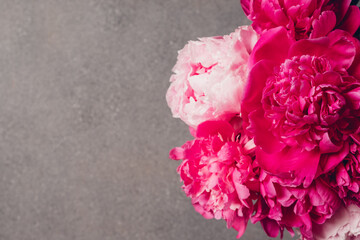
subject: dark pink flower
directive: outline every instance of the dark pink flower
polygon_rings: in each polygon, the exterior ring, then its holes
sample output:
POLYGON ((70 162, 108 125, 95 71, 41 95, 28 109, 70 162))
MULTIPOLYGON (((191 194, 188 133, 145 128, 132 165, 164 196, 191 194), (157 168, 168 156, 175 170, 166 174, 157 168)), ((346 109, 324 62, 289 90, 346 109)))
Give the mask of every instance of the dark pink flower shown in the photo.
POLYGON ((307 240, 314 239, 312 233, 312 227, 314 223, 321 224, 331 217, 341 205, 341 200, 326 182, 320 179, 316 179, 308 188, 301 187, 285 187, 280 178, 266 174, 263 170, 260 175, 260 189, 262 200, 257 202, 255 208, 256 214, 252 218, 252 222, 260 221, 266 233, 271 237, 277 237, 280 231, 282 237, 284 229, 287 229, 294 236, 293 228, 299 228, 301 233, 307 240))
POLYGON ((170 153, 170 158, 177 160, 184 159, 178 168, 181 179, 184 183, 183 188, 187 196, 191 198, 195 209, 206 218, 210 218, 223 219, 227 221, 228 227, 232 227, 239 232, 238 237, 243 234, 253 209, 254 190, 258 189, 257 181, 252 170, 253 144, 246 136, 240 136, 236 130, 227 122, 223 121, 207 121, 198 126, 195 140, 185 143, 182 147, 173 149, 170 153))
POLYGON ((245 13, 252 22, 253 20, 253 27, 258 33, 262 33, 272 28, 275 28, 281 26, 285 27, 295 39, 314 38, 325 36, 332 30, 335 28, 342 29, 349 32, 352 36, 356 31, 360 24, 360 12, 358 6, 350 6, 351 0, 302 0, 298 1, 290 0, 285 1, 275 0, 240 0, 242 6, 245 13))
POLYGON ((258 146, 256 156, 260 166, 267 171, 284 179, 284 184, 291 186, 296 186, 303 184, 305 188, 310 185, 315 176, 331 170, 344 159, 348 152, 349 147, 346 141, 350 136, 358 134, 360 130, 360 76, 359 42, 345 31, 335 30, 325 37, 295 41, 288 35, 285 28, 280 27, 268 31, 260 39, 255 47, 250 59, 251 70, 242 105, 242 116, 244 117, 248 133, 254 136, 254 143, 258 146))

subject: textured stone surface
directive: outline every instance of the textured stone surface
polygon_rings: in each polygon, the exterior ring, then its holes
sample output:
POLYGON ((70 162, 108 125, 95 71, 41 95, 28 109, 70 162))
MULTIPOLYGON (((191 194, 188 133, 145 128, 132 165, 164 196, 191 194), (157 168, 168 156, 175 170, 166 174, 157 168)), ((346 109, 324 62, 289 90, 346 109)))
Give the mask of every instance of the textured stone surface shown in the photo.
MULTIPOLYGON (((235 239, 236 231, 226 229, 224 222, 204 219, 194 211, 190 202, 183 193, 176 170, 178 162, 168 160, 168 151, 190 139, 186 126, 179 119, 173 119, 166 105, 165 96, 172 67, 175 63, 177 52, 186 42, 203 36, 222 35, 232 32, 237 26, 247 23, 236 0, 39 0, 1 0, 0 29, 0 196, 0 240, 134 240, 138 239, 157 240, 186 240, 235 239)), ((250 225, 243 239, 255 240, 266 239, 265 234, 256 226, 250 225)))

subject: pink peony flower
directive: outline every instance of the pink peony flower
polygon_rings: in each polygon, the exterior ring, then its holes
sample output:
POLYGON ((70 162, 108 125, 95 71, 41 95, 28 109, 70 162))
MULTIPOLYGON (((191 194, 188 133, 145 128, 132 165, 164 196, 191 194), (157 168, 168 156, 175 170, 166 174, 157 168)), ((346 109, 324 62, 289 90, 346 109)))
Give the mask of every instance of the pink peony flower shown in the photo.
POLYGON ((240 136, 236 130, 227 122, 223 121, 208 121, 199 125, 196 134, 196 139, 185 143, 182 147, 173 149, 170 153, 170 158, 177 160, 184 159, 178 168, 178 172, 184 184, 183 188, 187 196, 192 198, 192 203, 195 209, 206 218, 225 219, 229 228, 232 227, 239 232, 238 238, 244 233, 249 218, 252 212, 254 195, 253 190, 258 189, 258 185, 252 170, 252 158, 254 145, 248 140, 246 136, 240 136))
POLYGON ((216 37, 202 38, 198 41, 190 41, 179 53, 178 60, 173 69, 174 73, 171 77, 171 84, 166 94, 166 98, 174 117, 180 118, 190 126, 195 128, 201 123, 208 120, 230 120, 234 115, 239 115, 243 90, 248 74, 248 68, 247 63, 253 47, 258 40, 258 36, 250 26, 243 26, 238 29, 232 34, 222 37, 216 37))
POLYGON ((253 20, 253 27, 258 33, 262 33, 272 28, 282 26, 286 28, 295 39, 314 38, 325 36, 332 30, 335 28, 342 29, 349 32, 352 36, 356 31, 360 24, 360 12, 358 6, 350 6, 351 0, 309 0, 291 1, 269 0, 240 0, 242 6, 245 13, 252 22, 253 20))
POLYGON ((279 27, 270 30, 262 36, 254 48, 250 60, 251 69, 246 91, 242 104, 242 113, 248 133, 253 136, 257 149, 256 156, 261 167, 267 171, 282 178, 285 185, 292 186, 297 186, 301 184, 305 187, 310 186, 315 176, 330 171, 348 155, 349 146, 346 140, 351 136, 357 135, 360 130, 360 83, 359 68, 360 64, 359 53, 359 42, 345 31, 335 30, 325 37, 314 39, 307 39, 296 41, 289 37, 285 28, 279 27))
POLYGON ((338 211, 334 214, 332 218, 328 220, 323 224, 319 225, 320 224, 314 224, 313 232, 316 240, 360 240, 360 207, 353 205, 346 207, 342 207, 338 209, 338 211))
POLYGON ((253 223, 260 221, 265 231, 269 237, 277 237, 280 231, 282 239, 284 229, 287 229, 293 237, 294 235, 293 228, 299 228, 302 235, 308 240, 313 239, 312 228, 313 223, 321 224, 331 217, 341 204, 341 200, 326 182, 320 179, 316 179, 308 188, 301 187, 285 187, 282 182, 282 179, 268 174, 261 170, 260 177, 260 192, 263 199, 256 203, 255 209, 256 213, 252 218, 253 223))

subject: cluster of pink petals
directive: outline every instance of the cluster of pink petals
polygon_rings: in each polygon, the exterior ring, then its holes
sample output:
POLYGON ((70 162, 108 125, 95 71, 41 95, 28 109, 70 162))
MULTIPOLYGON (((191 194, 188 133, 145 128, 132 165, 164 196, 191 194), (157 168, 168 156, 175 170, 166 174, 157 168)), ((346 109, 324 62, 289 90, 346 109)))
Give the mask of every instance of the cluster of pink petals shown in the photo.
POLYGON ((333 189, 322 179, 316 179, 309 187, 305 188, 303 186, 293 187, 285 187, 280 178, 267 174, 265 171, 261 170, 259 181, 260 181, 260 191, 262 198, 256 204, 256 214, 250 219, 254 222, 260 221, 266 233, 271 237, 277 237, 280 231, 282 237, 285 228, 294 236, 293 228, 299 228, 303 237, 308 240, 314 239, 312 231, 313 224, 322 224, 334 214, 341 205, 341 200, 333 189))
POLYGON ((257 198, 255 192, 258 188, 258 182, 252 169, 253 144, 245 137, 241 137, 239 133, 227 122, 223 121, 208 121, 199 125, 196 134, 196 139, 185 143, 182 147, 173 149, 170 153, 171 158, 177 160, 184 159, 177 169, 184 184, 183 188, 187 196, 191 198, 194 208, 206 218, 213 218, 226 220, 228 226, 237 229, 239 238, 244 233, 248 221, 253 211, 253 200, 257 198))
POLYGON ((240 113, 241 100, 243 95, 243 90, 247 79, 248 71, 247 63, 253 47, 258 40, 258 36, 254 30, 248 26, 244 26, 239 28, 234 32, 223 37, 214 37, 202 38, 197 41, 190 41, 179 53, 177 62, 173 69, 174 74, 170 77, 171 84, 166 94, 166 98, 174 117, 180 118, 191 127, 195 127, 201 123, 208 120, 228 120, 240 113))
POLYGON ((225 219, 228 227, 236 229, 240 238, 244 232, 249 220, 253 223, 260 222, 268 237, 282 237, 286 229, 294 237, 294 228, 299 230, 303 240, 360 240, 360 42, 356 34, 360 25, 360 9, 348 0, 240 0, 245 13, 253 23, 252 27, 244 26, 227 36, 206 38, 190 42, 180 51, 166 98, 174 117, 180 118, 188 125, 195 139, 171 150, 170 158, 182 161, 178 169, 185 194, 191 198, 194 209, 206 218, 225 219))
POLYGON ((256 159, 261 169, 272 177, 260 177, 263 200, 255 216, 259 216, 256 220, 261 220, 265 230, 271 237, 284 229, 299 228, 304 239, 314 239, 312 228, 313 224, 322 224, 334 214, 340 206, 354 202, 359 205, 358 164, 357 142, 360 129, 360 78, 359 41, 343 30, 335 30, 320 38, 295 41, 284 27, 276 27, 264 33, 254 48, 250 61, 251 70, 242 106, 242 115, 244 119, 247 133, 254 138, 256 146, 256 159), (276 182, 275 187, 268 182, 276 182), (287 202, 289 196, 292 201, 287 202))
POLYGON ((360 25, 360 12, 358 7, 354 6, 350 6, 351 0, 287 0, 283 1, 279 0, 240 0, 242 6, 245 13, 253 23, 252 25, 258 33, 263 33, 268 30, 275 27, 282 26, 288 30, 292 37, 296 39, 315 38, 325 36, 335 28, 344 30, 353 35, 360 25))
POLYGON ((255 47, 250 60, 252 67, 244 99, 242 103, 242 115, 247 126, 247 131, 254 139, 257 147, 256 157, 261 167, 268 172, 286 179, 283 183, 290 186, 297 186, 301 184, 305 187, 309 186, 317 175, 326 173, 342 161, 349 151, 348 138, 358 134, 360 130, 360 87, 359 82, 360 76, 359 41, 342 30, 335 30, 325 37, 295 41, 288 36, 286 29, 279 27, 270 30, 262 36, 255 47))

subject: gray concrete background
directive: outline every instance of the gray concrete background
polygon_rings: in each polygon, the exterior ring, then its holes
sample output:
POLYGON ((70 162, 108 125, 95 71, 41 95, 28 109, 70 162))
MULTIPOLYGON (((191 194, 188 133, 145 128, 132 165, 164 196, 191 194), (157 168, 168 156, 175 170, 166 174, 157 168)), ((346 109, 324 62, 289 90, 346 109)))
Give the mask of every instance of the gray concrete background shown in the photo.
MULTIPOLYGON (((1 11, 0 20, 0 240, 135 240, 139 239, 156 240, 188 240, 235 239, 237 233, 233 230, 227 230, 223 221, 206 220, 194 211, 190 202, 183 193, 176 170, 178 163, 168 159, 168 151, 190 139, 186 126, 179 119, 173 119, 165 101, 165 93, 169 85, 168 81, 179 50, 189 41, 199 37, 228 34, 238 26, 247 23, 237 0, 28 0, 0 0, 1 11)), ((250 224, 243 238, 250 240, 267 239, 259 227, 250 224)))

